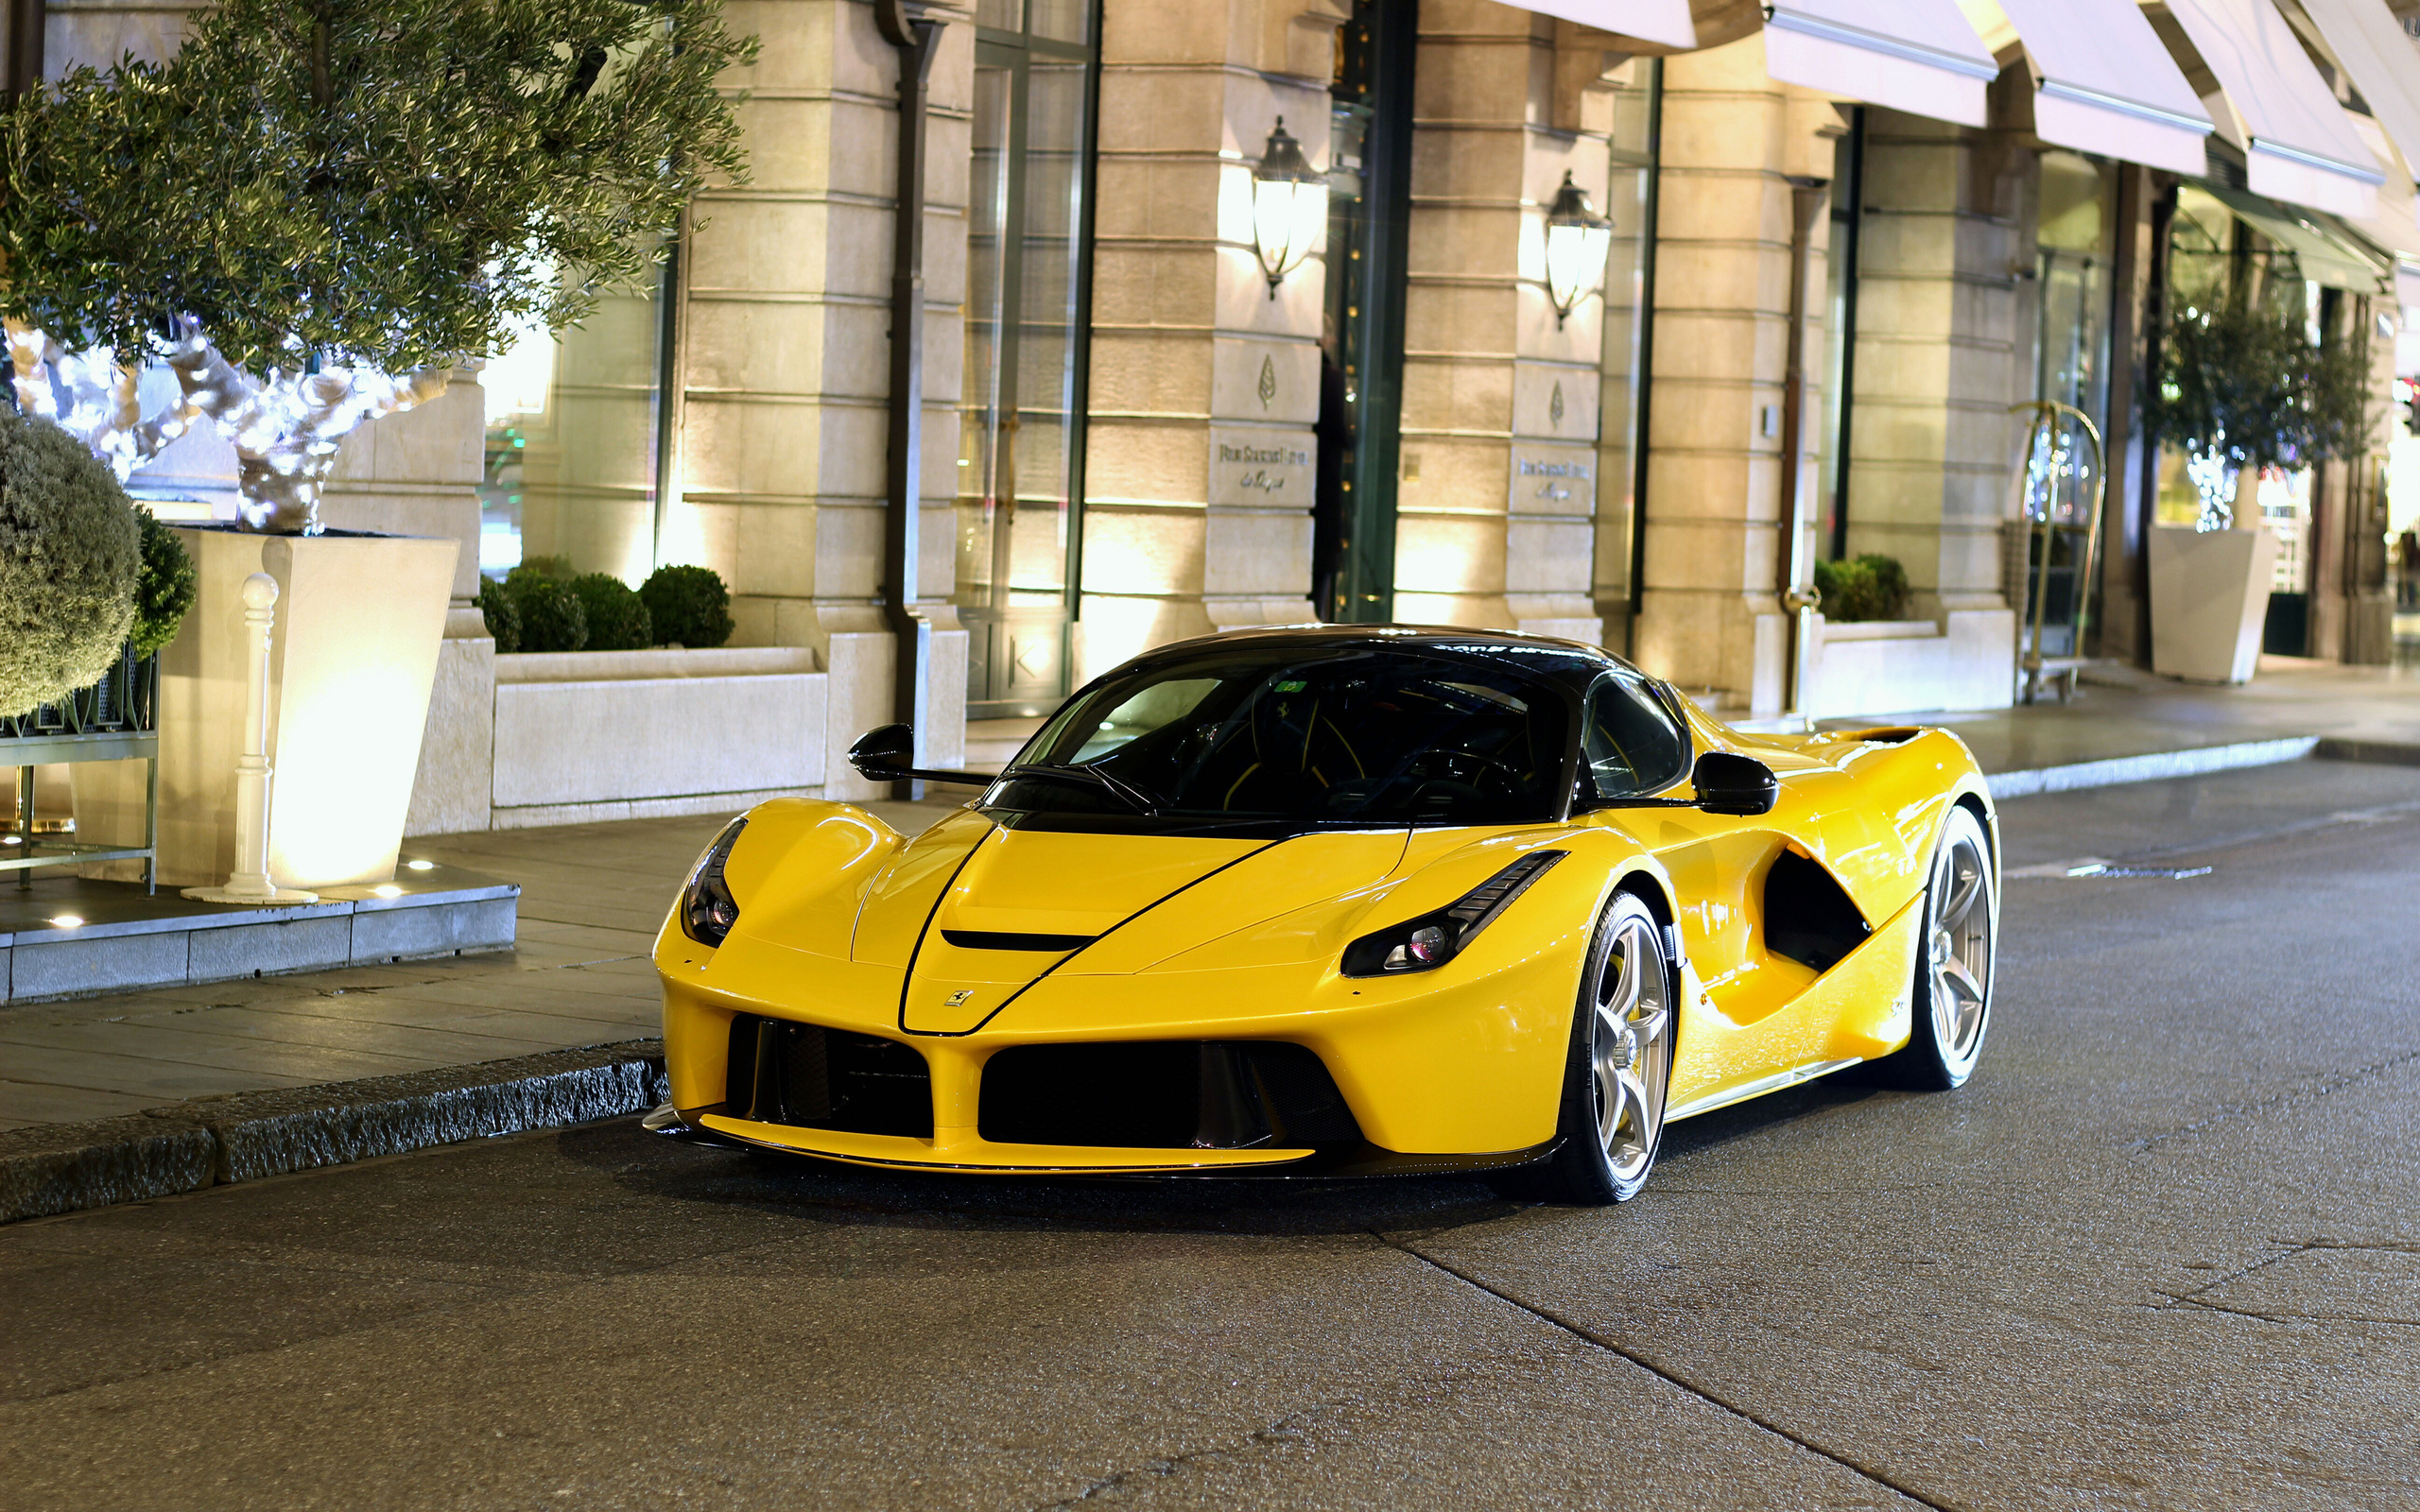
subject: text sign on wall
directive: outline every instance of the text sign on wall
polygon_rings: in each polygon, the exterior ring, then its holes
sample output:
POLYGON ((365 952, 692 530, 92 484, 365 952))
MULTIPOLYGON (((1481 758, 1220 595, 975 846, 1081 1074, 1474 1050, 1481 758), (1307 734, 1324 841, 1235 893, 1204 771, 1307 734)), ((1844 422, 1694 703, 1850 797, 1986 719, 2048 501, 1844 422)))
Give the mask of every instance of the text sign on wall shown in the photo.
POLYGON ((1288 507, 1306 509, 1311 506, 1317 454, 1309 437, 1301 431, 1214 426, 1210 435, 1209 504, 1216 506, 1288 507))
POLYGON ((1508 503, 1512 511, 1582 515, 1593 513, 1598 456, 1594 448, 1583 444, 1515 441, 1512 453, 1512 472, 1508 503))

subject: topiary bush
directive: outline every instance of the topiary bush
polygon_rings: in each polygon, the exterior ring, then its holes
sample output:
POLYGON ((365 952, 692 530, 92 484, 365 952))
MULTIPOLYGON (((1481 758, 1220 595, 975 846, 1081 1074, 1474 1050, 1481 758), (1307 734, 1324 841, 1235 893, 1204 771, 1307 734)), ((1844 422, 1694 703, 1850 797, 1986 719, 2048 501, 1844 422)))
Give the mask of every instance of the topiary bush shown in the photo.
POLYGON ((0 407, 0 715, 19 715, 96 681, 118 657, 133 625, 142 542, 135 509, 109 467, 59 426, 0 407))
POLYGON ((150 656, 173 641, 198 597, 198 574, 195 562, 175 532, 158 521, 148 508, 137 507, 134 512, 139 532, 139 567, 134 600, 134 625, 130 639, 137 658, 150 656))
POLYGON ((511 654, 520 650, 522 640, 522 621, 513 596, 499 580, 483 578, 474 603, 481 611, 490 635, 494 641, 497 654, 511 654))
POLYGON ((587 644, 588 630, 583 605, 566 585, 544 576, 516 574, 508 577, 505 587, 520 618, 520 649, 526 652, 559 652, 582 650, 587 644))
POLYGON ((1815 582, 1821 596, 1820 611, 1833 624, 1893 620, 1905 617, 1910 589, 1903 567, 1894 558, 1872 553, 1853 559, 1815 563, 1815 582))
POLYGON ((718 647, 728 640, 735 627, 730 610, 730 594, 720 576, 709 568, 692 565, 669 565, 658 568, 637 591, 651 619, 654 637, 661 643, 693 648, 718 647))
POLYGON ((646 649, 653 644, 649 612, 637 593, 611 574, 592 573, 573 578, 567 587, 581 602, 587 627, 587 650, 646 649))

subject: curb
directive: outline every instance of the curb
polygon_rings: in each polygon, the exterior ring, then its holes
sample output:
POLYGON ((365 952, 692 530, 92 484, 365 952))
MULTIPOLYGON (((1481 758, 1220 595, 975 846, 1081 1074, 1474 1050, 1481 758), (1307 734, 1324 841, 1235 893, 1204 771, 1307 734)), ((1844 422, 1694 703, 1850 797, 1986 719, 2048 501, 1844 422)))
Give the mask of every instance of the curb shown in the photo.
POLYGON ((2202 774, 2300 760, 2315 754, 2353 760, 2377 760, 2384 758, 2342 756, 2322 747, 2329 744, 2349 745, 2360 743, 2325 742, 2311 735, 2159 752, 2029 770, 1986 774, 1986 784, 1994 800, 2202 774))
POLYGON ((661 1040, 641 1040, 467 1066, 323 1085, 198 1099, 107 1120, 0 1131, 0 1223, 141 1200, 470 1140, 644 1112, 667 1097, 661 1040))
POLYGON ((2330 736, 2321 738, 2313 754, 2316 758, 2376 765, 2420 765, 2420 745, 2330 736))

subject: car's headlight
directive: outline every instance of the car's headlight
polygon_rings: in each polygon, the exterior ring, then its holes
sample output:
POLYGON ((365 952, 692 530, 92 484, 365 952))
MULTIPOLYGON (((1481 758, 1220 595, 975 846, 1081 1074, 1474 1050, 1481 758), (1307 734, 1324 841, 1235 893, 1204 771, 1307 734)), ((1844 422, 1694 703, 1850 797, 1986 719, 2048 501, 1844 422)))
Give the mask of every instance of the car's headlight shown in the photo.
POLYGON ((1354 940, 1343 954, 1340 968, 1343 975, 1360 977, 1434 970, 1449 961, 1544 872, 1568 853, 1557 850, 1537 850, 1522 856, 1451 904, 1354 940))
POLYGON ((711 947, 720 945, 737 919, 739 908, 724 878, 724 866, 747 821, 745 816, 735 819, 721 831, 694 866, 680 898, 678 915, 683 933, 697 942, 711 947))

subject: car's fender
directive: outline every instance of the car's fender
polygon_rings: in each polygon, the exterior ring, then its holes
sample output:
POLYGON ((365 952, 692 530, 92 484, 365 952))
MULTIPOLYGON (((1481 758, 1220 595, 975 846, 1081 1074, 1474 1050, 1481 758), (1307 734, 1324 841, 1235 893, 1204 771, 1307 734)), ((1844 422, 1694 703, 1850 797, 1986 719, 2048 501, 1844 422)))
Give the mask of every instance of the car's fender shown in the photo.
MULTIPOLYGON (((724 866, 725 880, 741 910, 731 938, 736 941, 764 941, 816 954, 847 959, 859 900, 877 874, 907 844, 906 837, 872 813, 851 804, 806 799, 775 799, 748 810, 743 830, 724 866)), ((689 938, 677 924, 678 899, 657 936, 658 966, 702 969, 717 951, 689 938)))

